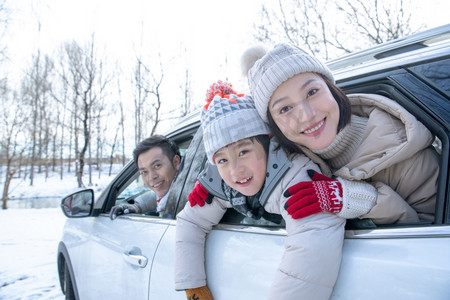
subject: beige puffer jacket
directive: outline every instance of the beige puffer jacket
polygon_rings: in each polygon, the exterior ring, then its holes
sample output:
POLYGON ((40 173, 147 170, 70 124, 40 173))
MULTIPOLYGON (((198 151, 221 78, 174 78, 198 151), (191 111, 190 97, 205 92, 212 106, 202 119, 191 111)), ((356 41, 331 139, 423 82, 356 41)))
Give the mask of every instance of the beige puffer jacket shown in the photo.
MULTIPOLYGON (((293 165, 272 192, 265 206, 267 212, 281 214, 285 221, 287 234, 285 245, 285 251, 274 281, 271 286, 267 299, 329 299, 338 275, 342 253, 345 220, 329 213, 320 213, 298 220, 293 220, 283 207, 287 199, 281 195, 289 187, 298 182, 311 180, 307 174, 306 169, 320 170, 307 156, 297 155, 293 161, 293 165)), ((206 276, 204 263, 205 255, 204 251, 206 235, 211 231, 212 227, 218 223, 227 209, 231 207, 230 202, 214 198, 211 204, 206 204, 202 207, 197 206, 191 207, 188 202, 184 209, 177 215, 175 257, 175 290, 182 290, 199 287, 206 285, 206 276)))
POLYGON ((439 157, 432 145, 434 138, 428 129, 403 107, 394 101, 383 96, 368 94, 354 94, 349 96, 352 107, 352 114, 368 118, 366 132, 361 143, 353 156, 351 161, 333 172, 334 175, 351 180, 364 180, 375 185, 378 191, 377 203, 372 210, 360 218, 370 218, 379 224, 416 222, 421 221, 433 221, 434 219, 438 174, 439 170, 439 157))

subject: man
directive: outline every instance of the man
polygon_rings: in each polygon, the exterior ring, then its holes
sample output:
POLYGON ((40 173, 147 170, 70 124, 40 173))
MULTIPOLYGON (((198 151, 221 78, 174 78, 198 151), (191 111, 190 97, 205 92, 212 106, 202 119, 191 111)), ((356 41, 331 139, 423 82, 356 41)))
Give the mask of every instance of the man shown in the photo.
POLYGON ((161 215, 165 208, 169 192, 172 184, 181 165, 181 157, 178 146, 167 138, 161 135, 155 135, 140 142, 133 151, 133 157, 145 184, 156 194, 157 198, 153 196, 149 197, 137 197, 131 204, 122 204, 111 207, 110 217, 113 221, 119 214, 136 213, 145 213, 150 211, 154 211, 156 205, 156 214, 161 215))

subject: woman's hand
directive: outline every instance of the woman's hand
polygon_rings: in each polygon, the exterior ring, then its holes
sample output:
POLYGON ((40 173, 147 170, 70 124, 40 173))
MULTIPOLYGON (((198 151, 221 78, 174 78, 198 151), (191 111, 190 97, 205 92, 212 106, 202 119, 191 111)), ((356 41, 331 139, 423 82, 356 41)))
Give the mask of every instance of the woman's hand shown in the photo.
POLYGON ((285 208, 290 216, 291 215, 293 219, 298 219, 322 212, 337 213, 341 211, 343 204, 343 192, 341 183, 337 180, 325 176, 312 170, 308 170, 308 175, 311 177, 312 181, 306 181, 293 185, 284 192, 284 197, 290 197, 285 204, 285 208))

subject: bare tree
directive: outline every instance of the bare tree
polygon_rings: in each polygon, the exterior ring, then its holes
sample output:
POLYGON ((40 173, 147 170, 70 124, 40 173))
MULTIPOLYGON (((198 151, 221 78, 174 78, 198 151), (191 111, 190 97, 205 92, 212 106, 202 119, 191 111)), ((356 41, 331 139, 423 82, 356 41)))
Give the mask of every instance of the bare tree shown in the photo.
POLYGON ((35 165, 37 164, 41 172, 42 155, 47 149, 48 131, 51 129, 49 117, 47 113, 51 88, 50 76, 53 69, 53 63, 49 56, 42 57, 39 50, 36 55, 33 56, 32 65, 22 81, 23 104, 29 106, 32 112, 31 119, 30 133, 31 139, 30 176, 30 185, 33 185, 34 179, 35 165))
MULTIPOLYGON (((67 82, 60 80, 54 80, 61 84, 56 87, 52 89, 52 97, 56 108, 56 112, 55 120, 56 118, 55 132, 53 138, 53 154, 54 166, 56 166, 56 160, 59 155, 60 179, 63 180, 64 176, 64 150, 66 146, 66 118, 68 111, 69 113, 71 108, 67 107, 68 103, 68 91, 67 82)), ((64 77, 60 73, 58 77, 64 77)), ((70 150, 69 153, 70 156, 70 150)), ((70 166, 70 160, 69 163, 70 166)))
POLYGON ((151 70, 150 67, 143 62, 141 58, 137 58, 136 67, 134 73, 135 96, 134 100, 135 106, 135 144, 136 144, 145 137, 150 136, 154 134, 158 125, 161 120, 160 112, 162 99, 160 89, 164 76, 161 58, 159 58, 159 72, 156 76, 151 70), (149 124, 152 124, 149 131, 149 124))
MULTIPOLYGON (((117 80, 117 87, 118 99, 119 99, 118 103, 119 107, 120 119, 117 129, 118 131, 120 127, 121 135, 121 145, 122 165, 124 166, 126 162, 125 147, 125 115, 123 107, 123 102, 121 101, 122 97, 122 91, 121 87, 120 80, 117 80)), ((109 175, 111 175, 111 168, 110 166, 110 171, 109 175)), ((114 142, 113 145, 115 144, 114 142)))
POLYGON ((134 72, 134 82, 135 88, 134 105, 135 133, 135 145, 144 137, 142 131, 145 124, 144 123, 145 107, 148 95, 144 87, 146 80, 143 73, 143 68, 141 59, 139 58, 136 63, 136 66, 134 72))
MULTIPOLYGON (((3 37, 6 32, 8 25, 10 17, 10 12, 6 5, 7 1, 8 0, 0 0, 0 40, 3 40, 3 37)), ((6 46, 7 44, 3 42, 0 47, 0 62, 3 62, 6 57, 6 53, 7 49, 6 46)))
POLYGON ((412 28, 411 23, 410 0, 391 1, 385 0, 332 0, 328 1, 314 0, 278 0, 277 5, 263 5, 260 12, 261 18, 258 25, 254 25, 256 32, 254 36, 257 41, 274 43, 286 42, 298 45, 320 58, 326 60, 367 47, 374 44, 378 44, 419 31, 422 27, 412 28))
MULTIPOLYGON (((184 97, 182 105, 181 116, 182 117, 186 115, 191 112, 193 108, 192 105, 191 81, 189 70, 190 70, 189 66, 186 64, 185 70, 185 74, 184 83, 180 85, 180 87, 183 92, 184 97)), ((187 50, 185 47, 184 54, 186 57, 187 55, 187 50)))
MULTIPOLYGON (((390 1, 372 0, 374 1, 352 0, 336 1, 337 9, 344 11, 349 23, 355 25, 355 28, 360 35, 366 37, 371 43, 378 44, 412 34, 413 29, 411 27, 411 13, 407 8, 412 4, 407 0, 390 1)), ((414 31, 420 30, 420 27, 414 31)))
POLYGON ((2 195, 2 208, 7 210, 8 206, 7 203, 8 199, 10 184, 14 176, 20 167, 23 154, 26 149, 26 139, 24 135, 24 128, 26 123, 27 115, 22 106, 16 92, 11 97, 11 93, 5 85, 2 85, 0 95, 0 102, 2 108, 0 118, 0 146, 4 153, 5 165, 6 165, 5 178, 2 195))
POLYGON ((126 162, 125 159, 126 159, 125 150, 125 119, 123 107, 122 102, 120 102, 120 122, 121 128, 122 146, 122 165, 124 166, 126 162))
POLYGON ((99 103, 108 81, 102 77, 103 67, 103 61, 99 60, 96 54, 94 44, 94 37, 91 41, 84 49, 75 42, 70 43, 66 43, 64 48, 67 60, 67 71, 62 79, 66 82, 71 90, 72 96, 72 115, 74 124, 73 128, 75 141, 75 148, 78 165, 76 170, 78 185, 80 187, 84 186, 82 179, 86 162, 86 156, 91 140, 91 127, 94 116, 93 112, 94 106, 99 103), (78 135, 81 139, 81 144, 78 146, 78 135))

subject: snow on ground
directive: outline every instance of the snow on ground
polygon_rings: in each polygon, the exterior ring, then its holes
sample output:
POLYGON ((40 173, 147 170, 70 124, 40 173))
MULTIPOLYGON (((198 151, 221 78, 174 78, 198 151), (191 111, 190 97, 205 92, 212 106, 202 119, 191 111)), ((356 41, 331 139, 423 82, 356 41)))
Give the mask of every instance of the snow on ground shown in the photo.
MULTIPOLYGON (((0 299, 44 299, 64 299, 59 283, 56 260, 57 247, 62 234, 62 230, 66 219, 58 206, 62 197, 78 190, 76 178, 73 174, 65 174, 62 182, 58 173, 51 173, 47 180, 43 174, 36 174, 34 185, 30 186, 29 181, 18 178, 14 178, 11 183, 11 199, 28 198, 24 200, 8 200, 9 209, 5 210, 0 209, 0 299)), ((83 179, 88 188, 93 188, 97 196, 115 176, 122 166, 115 166, 111 178, 106 171, 98 179, 98 173, 94 173, 92 179, 93 185, 88 187, 89 178, 85 175, 83 179)), ((2 177, 0 181, 2 188, 4 178, 2 177)))
MULTIPOLYGON (((30 186, 30 182, 28 176, 25 181, 23 178, 13 178, 10 185, 9 192, 10 199, 37 198, 60 198, 75 191, 79 190, 77 180, 73 171, 75 167, 73 167, 72 172, 63 174, 63 180, 61 180, 59 172, 49 172, 47 179, 44 173, 35 173, 33 186, 30 186)), ((91 180, 93 185, 89 185, 89 177, 86 173, 83 177, 83 182, 86 188, 92 188, 97 193, 101 192, 102 190, 122 168, 122 165, 113 165, 112 170, 112 175, 108 177, 109 166, 104 168, 100 175, 98 171, 93 171, 91 180)), ((1 187, 3 187, 4 178, 1 176, 1 187)), ((10 205, 16 204, 13 200, 10 205)), ((2 176, 6 173, 3 169, 2 176)), ((36 207, 28 207, 32 209, 36 207)))
POLYGON ((61 238, 62 230, 65 221, 65 217, 59 208, 47 208, 43 209, 16 209, 0 210, 0 299, 65 299, 59 285, 56 260, 56 253, 59 239, 61 238))

